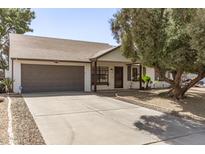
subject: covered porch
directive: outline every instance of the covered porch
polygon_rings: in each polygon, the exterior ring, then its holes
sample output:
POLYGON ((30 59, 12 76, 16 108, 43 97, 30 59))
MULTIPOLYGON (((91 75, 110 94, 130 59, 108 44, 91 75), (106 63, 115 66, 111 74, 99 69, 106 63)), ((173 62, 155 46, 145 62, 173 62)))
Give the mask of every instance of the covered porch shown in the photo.
POLYGON ((92 75, 91 76, 91 81, 92 86, 91 87, 92 91, 105 90, 112 90, 131 89, 142 89, 142 78, 143 74, 146 74, 146 68, 141 65, 142 64, 137 63, 117 62, 105 61, 95 60, 97 61, 92 61, 91 67, 91 71, 92 75))
POLYGON ((91 90, 97 92, 95 91, 102 90, 115 90, 120 89, 118 90, 125 89, 142 89, 143 85, 142 80, 142 76, 146 74, 146 68, 141 65, 140 62, 133 63, 131 59, 124 57, 120 49, 120 46, 119 46, 117 47, 102 51, 98 53, 91 58, 90 57, 91 65, 91 90))

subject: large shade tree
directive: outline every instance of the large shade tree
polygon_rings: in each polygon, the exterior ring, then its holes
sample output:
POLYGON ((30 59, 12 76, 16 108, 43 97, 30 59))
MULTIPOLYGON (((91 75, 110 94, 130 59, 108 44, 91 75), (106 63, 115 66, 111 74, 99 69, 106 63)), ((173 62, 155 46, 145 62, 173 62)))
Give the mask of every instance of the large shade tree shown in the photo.
POLYGON ((12 8, 10 9, 6 8, 4 9, 0 9, 0 69, 6 70, 5 69, 7 68, 8 64, 8 60, 9 42, 9 33, 13 33, 24 34, 24 33, 32 31, 33 30, 29 27, 31 23, 31 22, 35 17, 35 16, 34 12, 29 9, 15 8, 17 9, 12 8))
POLYGON ((111 27, 114 37, 121 45, 121 49, 125 57, 131 58, 133 62, 140 61, 144 65, 155 68, 156 72, 161 76, 161 78, 171 84, 171 90, 169 91, 169 95, 179 99, 183 97, 187 90, 193 86, 205 76, 205 11, 202 9, 122 9, 116 13, 111 20, 111 27), (182 77, 184 73, 193 73, 197 74, 197 77, 190 81, 183 84, 182 77), (172 74, 172 78, 166 78, 166 72, 168 71, 172 74))

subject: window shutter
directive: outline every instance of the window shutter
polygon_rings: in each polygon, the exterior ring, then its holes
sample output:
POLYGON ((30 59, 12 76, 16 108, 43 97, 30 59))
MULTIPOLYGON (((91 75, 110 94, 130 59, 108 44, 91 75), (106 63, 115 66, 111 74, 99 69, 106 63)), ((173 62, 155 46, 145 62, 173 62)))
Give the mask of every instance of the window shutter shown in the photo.
POLYGON ((131 81, 131 65, 127 65, 127 80, 130 81, 131 81))

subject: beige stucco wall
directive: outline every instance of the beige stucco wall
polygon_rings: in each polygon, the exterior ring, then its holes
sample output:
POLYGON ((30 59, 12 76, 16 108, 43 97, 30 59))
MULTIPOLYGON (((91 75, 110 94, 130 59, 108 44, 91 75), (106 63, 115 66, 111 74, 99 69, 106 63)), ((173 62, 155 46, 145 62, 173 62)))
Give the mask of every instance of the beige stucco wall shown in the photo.
MULTIPOLYGON (((81 63, 61 62, 57 63, 44 61, 40 61, 18 60, 14 60, 13 63, 13 73, 14 87, 13 91, 16 93, 20 93, 21 81, 21 64, 28 64, 51 65, 55 65, 78 66, 84 66, 84 83, 85 91, 91 91, 91 68, 90 63, 81 63)), ((12 72, 11 74, 12 69, 12 65, 10 65, 10 67, 6 74, 7 74, 7 77, 12 78, 12 72)))

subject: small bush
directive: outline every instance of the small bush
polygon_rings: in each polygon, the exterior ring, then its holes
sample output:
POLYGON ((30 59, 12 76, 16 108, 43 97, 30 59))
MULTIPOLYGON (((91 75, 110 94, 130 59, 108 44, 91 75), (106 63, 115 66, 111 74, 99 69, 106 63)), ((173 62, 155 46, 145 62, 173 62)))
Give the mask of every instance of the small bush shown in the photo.
POLYGON ((153 81, 151 81, 151 77, 150 77, 146 75, 145 74, 142 78, 142 82, 146 85, 145 88, 148 89, 149 88, 149 84, 153 81))
POLYGON ((7 78, 3 79, 0 83, 2 86, 3 84, 3 90, 7 93, 11 92, 12 88, 13 80, 10 79, 10 78, 7 78))

